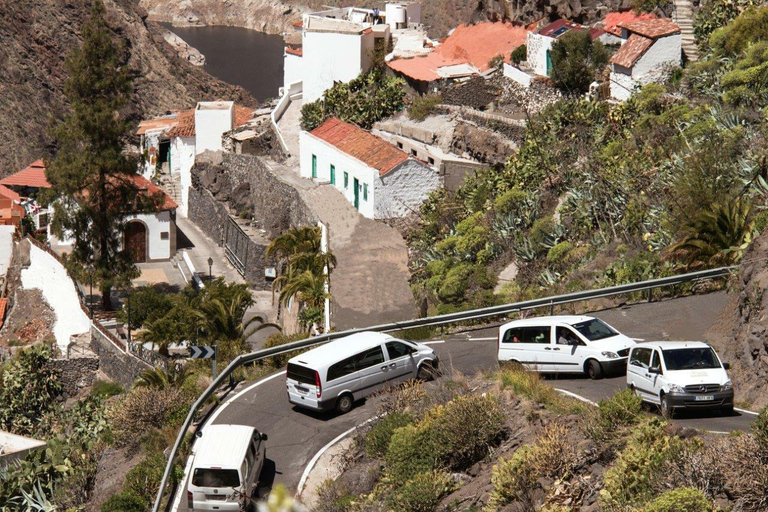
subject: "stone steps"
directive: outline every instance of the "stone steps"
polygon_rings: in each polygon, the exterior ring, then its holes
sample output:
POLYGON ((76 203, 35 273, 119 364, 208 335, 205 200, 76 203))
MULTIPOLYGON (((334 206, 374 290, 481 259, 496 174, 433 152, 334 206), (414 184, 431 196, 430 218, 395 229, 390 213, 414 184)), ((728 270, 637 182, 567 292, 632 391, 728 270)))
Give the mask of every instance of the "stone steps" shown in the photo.
POLYGON ((675 9, 673 19, 681 29, 681 41, 682 49, 688 61, 694 61, 699 58, 700 53, 695 41, 693 26, 694 17, 691 0, 674 0, 675 9))

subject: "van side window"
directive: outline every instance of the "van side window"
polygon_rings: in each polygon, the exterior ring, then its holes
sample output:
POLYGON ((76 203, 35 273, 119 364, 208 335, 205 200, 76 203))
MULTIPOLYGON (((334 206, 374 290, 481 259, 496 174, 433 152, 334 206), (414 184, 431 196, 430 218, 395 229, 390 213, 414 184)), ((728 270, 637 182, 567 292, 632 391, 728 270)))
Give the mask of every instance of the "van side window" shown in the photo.
POLYGON ((548 326, 544 327, 523 327, 523 337, 522 342, 525 343, 550 344, 551 340, 551 327, 548 326))
POLYGON ((502 343, 519 343, 523 341, 522 328, 512 328, 505 331, 504 335, 502 339, 502 343))
POLYGON ((328 370, 327 376, 327 380, 330 381, 337 379, 355 372, 356 371, 355 364, 355 358, 358 356, 352 356, 336 363, 330 366, 328 370))
POLYGON ((391 342, 387 342, 385 346, 386 346, 389 357, 392 360, 409 355, 416 351, 412 347, 400 342, 393 341, 391 342))
POLYGON ((355 364, 356 370, 361 370, 384 362, 384 356, 381 347, 376 347, 376 348, 368 350, 355 356, 355 364))
POLYGON ((661 369, 661 365, 659 353, 658 351, 654 350, 653 352, 652 361, 650 365, 650 368, 661 369))
POLYGON ((247 462, 251 468, 253 467, 256 459, 257 452, 256 448, 257 440, 253 438, 249 444, 249 449, 246 458, 247 462))
POLYGON ((630 364, 636 366, 646 369, 650 367, 651 354, 651 350, 647 348, 637 348, 632 351, 632 356, 630 360, 630 364))

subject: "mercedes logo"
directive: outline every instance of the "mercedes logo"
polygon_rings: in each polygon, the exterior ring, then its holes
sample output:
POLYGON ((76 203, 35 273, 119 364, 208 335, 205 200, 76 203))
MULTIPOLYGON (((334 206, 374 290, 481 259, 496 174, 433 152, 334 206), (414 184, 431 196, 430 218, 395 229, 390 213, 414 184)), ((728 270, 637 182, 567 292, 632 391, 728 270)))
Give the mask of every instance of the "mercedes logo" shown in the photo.
POLYGON ((216 489, 214 489, 213 492, 214 494, 218 494, 218 490, 216 489))

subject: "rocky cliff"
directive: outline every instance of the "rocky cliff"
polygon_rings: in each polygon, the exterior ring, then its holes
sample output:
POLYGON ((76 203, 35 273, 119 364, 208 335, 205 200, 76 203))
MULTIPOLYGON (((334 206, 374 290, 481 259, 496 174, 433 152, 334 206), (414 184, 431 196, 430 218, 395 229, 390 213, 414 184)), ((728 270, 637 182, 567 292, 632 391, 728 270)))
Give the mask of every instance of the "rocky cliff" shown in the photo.
MULTIPOLYGON (((25 0, 20 1, 0 1, 0 122, 0 177, 15 172, 44 155, 50 143, 46 130, 52 117, 60 117, 67 107, 63 92, 66 77, 65 58, 81 41, 79 30, 88 17, 90 0, 25 0)), ((134 119, 172 109, 187 108, 198 100, 224 98, 255 106, 256 101, 242 89, 220 81, 181 59, 163 37, 161 27, 146 20, 146 13, 132 0, 105 0, 108 26, 126 42, 125 62, 134 73, 134 97, 126 113, 134 119)))
POLYGON ((723 360, 731 364, 729 375, 733 381, 736 389, 737 398, 747 401, 752 410, 759 410, 768 405, 768 292, 768 230, 756 238, 745 253, 737 275, 733 278, 729 292, 729 299, 718 320, 707 334, 707 338, 718 352, 723 360))
MULTIPOLYGON (((148 11, 150 19, 167 22, 180 26, 211 25, 238 26, 273 33, 292 32, 291 24, 300 20, 303 12, 320 9, 324 6, 345 6, 382 7, 386 0, 303 0, 297 1, 275 0, 139 0, 140 4, 148 11)), ((631 7, 631 0, 526 0, 522 1, 502 0, 422 0, 423 22, 432 38, 444 38, 450 30, 463 23, 491 20, 516 20, 529 23, 545 18, 566 18, 581 22, 590 23, 598 20, 608 12, 631 7)))

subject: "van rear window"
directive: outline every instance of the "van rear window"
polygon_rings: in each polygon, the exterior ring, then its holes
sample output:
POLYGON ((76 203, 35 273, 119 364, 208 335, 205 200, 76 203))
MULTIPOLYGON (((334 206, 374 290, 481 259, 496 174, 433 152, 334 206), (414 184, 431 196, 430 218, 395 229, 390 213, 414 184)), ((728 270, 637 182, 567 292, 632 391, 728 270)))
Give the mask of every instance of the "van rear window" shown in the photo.
POLYGON ((309 368, 304 367, 299 365, 289 363, 287 366, 287 378, 290 379, 295 380, 301 383, 309 384, 313 385, 316 383, 315 378, 315 371, 309 368))
POLYGON ((240 486, 240 481, 238 471, 234 469, 221 469, 195 468, 192 482, 194 486, 203 487, 212 487, 216 488, 225 487, 233 487, 235 488, 240 486))

